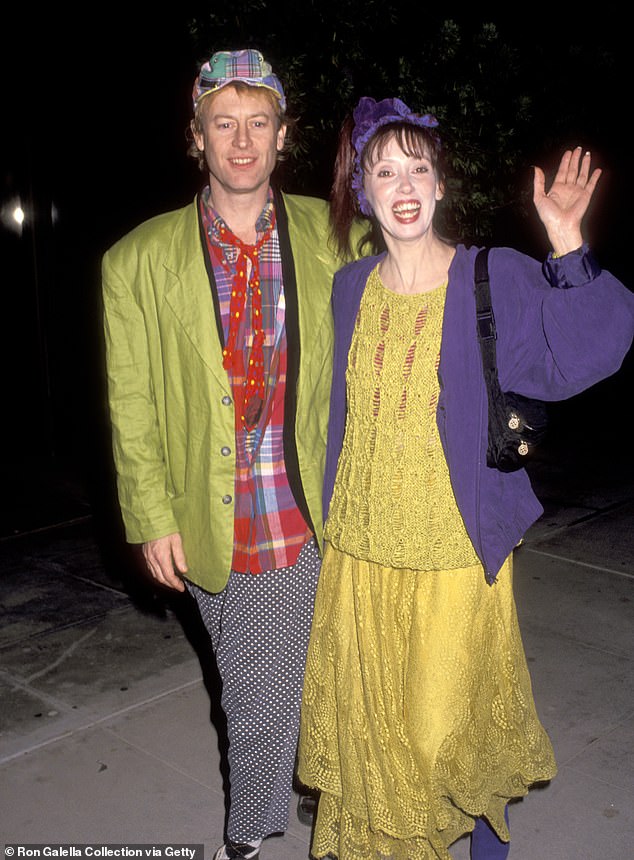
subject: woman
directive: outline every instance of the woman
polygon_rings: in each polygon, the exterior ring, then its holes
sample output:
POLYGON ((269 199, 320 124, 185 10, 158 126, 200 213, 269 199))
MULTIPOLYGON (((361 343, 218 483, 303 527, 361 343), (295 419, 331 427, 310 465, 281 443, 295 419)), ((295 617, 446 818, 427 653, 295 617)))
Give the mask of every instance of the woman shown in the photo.
MULTIPOLYGON (((472 829, 472 858, 506 858, 509 839, 507 802, 557 773, 551 744, 536 714, 512 593, 512 550, 542 511, 525 472, 503 473, 486 466, 487 429, 486 394, 476 333, 473 272, 476 249, 447 244, 433 228, 434 213, 444 194, 440 142, 434 117, 414 115, 399 99, 362 99, 342 133, 332 197, 333 226, 344 248, 349 224, 359 211, 376 220, 387 251, 351 264, 334 276, 333 305, 336 336, 324 497, 326 547, 317 595, 304 688, 299 763, 300 780, 321 792, 312 848, 315 857, 449 858, 448 845, 472 829)), ((508 248, 492 249, 489 263, 501 388, 550 401, 569 397, 617 370, 630 345, 634 327, 634 296, 610 274, 600 270, 582 239, 581 224, 601 171, 590 171, 590 155, 579 150, 565 153, 548 194, 542 170, 535 168, 534 201, 554 251, 543 265, 508 248)))

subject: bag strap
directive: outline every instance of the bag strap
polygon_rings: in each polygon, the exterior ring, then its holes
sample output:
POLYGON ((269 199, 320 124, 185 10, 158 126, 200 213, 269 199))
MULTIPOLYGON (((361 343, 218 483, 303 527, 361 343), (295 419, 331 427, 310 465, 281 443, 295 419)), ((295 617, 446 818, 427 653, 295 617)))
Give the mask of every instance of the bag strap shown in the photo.
POLYGON ((500 405, 504 397, 499 383, 497 367, 496 345, 497 333, 491 298, 488 268, 489 249, 485 247, 479 250, 477 254, 474 267, 477 331, 481 352, 484 382, 486 387, 488 408, 488 427, 489 449, 491 445, 491 440, 496 438, 497 432, 494 426, 500 417, 500 405))
POLYGON ((485 247, 479 250, 476 256, 474 268, 477 332, 481 350, 483 366, 485 373, 485 379, 489 380, 486 371, 491 371, 493 376, 497 376, 496 342, 497 333, 492 305, 488 269, 488 262, 489 248, 485 247))

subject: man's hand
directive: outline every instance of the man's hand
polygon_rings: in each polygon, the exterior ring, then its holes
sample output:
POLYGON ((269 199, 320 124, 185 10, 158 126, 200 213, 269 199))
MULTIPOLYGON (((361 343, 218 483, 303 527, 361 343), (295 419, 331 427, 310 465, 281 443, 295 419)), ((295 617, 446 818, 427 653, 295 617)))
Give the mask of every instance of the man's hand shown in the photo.
POLYGON ((180 575, 186 573, 188 569, 183 548, 181 536, 178 532, 142 544, 142 551, 149 571, 153 579, 158 584, 181 592, 185 591, 185 585, 180 575))

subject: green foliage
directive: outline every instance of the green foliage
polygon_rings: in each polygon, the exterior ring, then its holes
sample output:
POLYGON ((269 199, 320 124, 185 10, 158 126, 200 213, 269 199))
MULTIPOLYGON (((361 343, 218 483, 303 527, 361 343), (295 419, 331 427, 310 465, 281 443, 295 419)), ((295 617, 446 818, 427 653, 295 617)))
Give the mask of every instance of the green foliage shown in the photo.
MULTIPOLYGON (((525 215, 531 192, 529 165, 546 151, 558 159, 570 133, 586 133, 591 126, 576 84, 581 73, 586 91, 592 81, 589 65, 613 74, 614 54, 597 40, 575 35, 569 26, 567 40, 553 52, 549 42, 527 33, 525 21, 513 26, 473 15, 460 15, 460 20, 431 14, 426 7, 414 8, 403 0, 304 0, 300 8, 294 0, 235 0, 210 13, 207 7, 189 23, 199 61, 217 50, 258 47, 284 82, 291 115, 298 119, 290 156, 284 166, 283 181, 288 190, 328 196, 339 126, 362 95, 401 97, 411 108, 437 115, 448 161, 448 186, 443 224, 444 231, 467 240, 485 240, 525 215), (567 70, 565 86, 561 86, 561 69, 567 70)), ((601 87, 600 75, 593 90, 601 87)))

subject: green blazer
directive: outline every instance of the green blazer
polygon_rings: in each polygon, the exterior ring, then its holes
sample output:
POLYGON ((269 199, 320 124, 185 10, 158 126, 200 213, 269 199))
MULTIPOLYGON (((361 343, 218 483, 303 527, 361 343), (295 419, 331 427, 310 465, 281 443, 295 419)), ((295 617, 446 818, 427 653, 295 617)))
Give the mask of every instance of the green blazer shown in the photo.
MULTIPOLYGON (((102 267, 108 389, 119 500, 128 541, 138 544, 180 531, 188 564, 188 578, 213 593, 223 589, 230 571, 233 548, 235 451, 234 406, 227 374, 222 365, 222 324, 204 259, 196 200, 184 208, 155 217, 129 233, 105 254, 102 267)), ((286 465, 294 497, 322 546, 322 491, 332 360, 332 327, 330 300, 333 273, 342 264, 329 244, 327 203, 313 198, 276 194, 276 214, 282 254, 289 353, 284 439, 286 465)))

